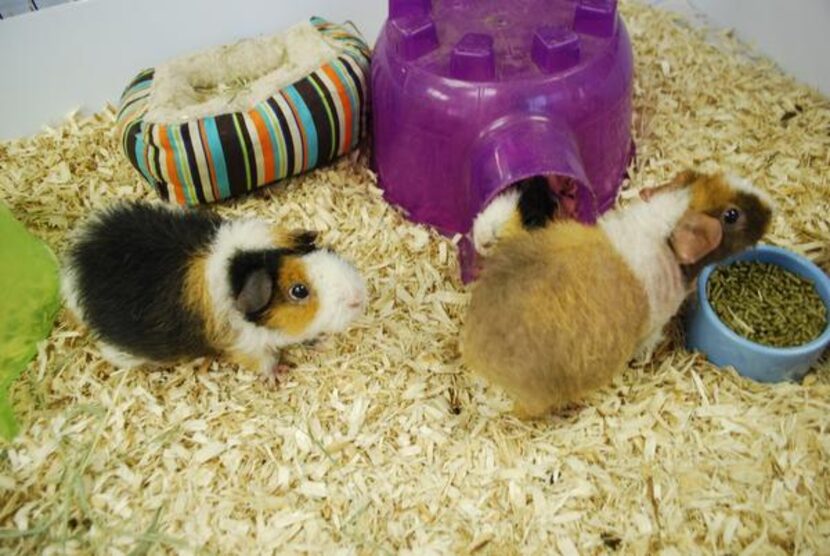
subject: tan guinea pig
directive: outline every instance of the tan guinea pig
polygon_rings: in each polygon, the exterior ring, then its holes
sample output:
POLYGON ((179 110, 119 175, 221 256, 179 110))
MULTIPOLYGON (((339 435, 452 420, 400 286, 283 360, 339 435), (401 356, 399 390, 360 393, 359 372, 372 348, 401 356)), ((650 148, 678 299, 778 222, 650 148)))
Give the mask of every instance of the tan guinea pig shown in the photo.
POLYGON ((571 221, 555 222, 542 229, 518 233, 499 242, 491 256, 484 261, 482 274, 472 287, 472 294, 461 338, 462 357, 467 367, 505 389, 515 401, 517 413, 525 417, 537 417, 576 401, 611 381, 638 352, 650 351, 659 342, 664 328, 689 292, 691 283, 703 264, 729 256, 759 241, 771 220, 772 204, 765 194, 740 179, 683 172, 670 184, 642 192, 642 199, 604 215, 594 227, 571 221))
POLYGON ((185 210, 149 203, 121 203, 99 212, 81 226, 63 257, 62 292, 69 310, 92 331, 102 356, 116 366, 127 368, 148 364, 167 364, 208 355, 223 355, 243 366, 269 376, 278 369, 280 347, 315 339, 321 334, 341 331, 362 312, 366 297, 365 283, 356 270, 337 255, 316 245, 314 232, 287 232, 259 219, 224 219, 206 210, 185 210))

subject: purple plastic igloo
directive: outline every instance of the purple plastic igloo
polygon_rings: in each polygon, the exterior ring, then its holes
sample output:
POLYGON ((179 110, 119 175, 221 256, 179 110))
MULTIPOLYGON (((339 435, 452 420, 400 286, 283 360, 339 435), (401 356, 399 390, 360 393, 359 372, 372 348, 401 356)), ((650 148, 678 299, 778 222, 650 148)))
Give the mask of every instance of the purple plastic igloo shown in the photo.
MULTIPOLYGON (((372 65, 374 165, 388 201, 402 207, 412 220, 433 226, 446 235, 469 234, 475 216, 500 192, 517 181, 535 175, 566 179, 576 185, 575 217, 589 223, 613 204, 631 155, 632 49, 614 0, 389 0, 389 15, 374 49, 372 65)), ((462 267, 469 272, 469 241, 461 244, 462 267)))

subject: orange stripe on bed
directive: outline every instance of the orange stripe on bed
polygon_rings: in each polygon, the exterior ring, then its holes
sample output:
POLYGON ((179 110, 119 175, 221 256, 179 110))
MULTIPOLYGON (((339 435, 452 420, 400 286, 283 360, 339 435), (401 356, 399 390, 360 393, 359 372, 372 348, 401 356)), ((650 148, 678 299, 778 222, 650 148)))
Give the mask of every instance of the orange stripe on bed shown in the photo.
POLYGON ((325 64, 322 68, 324 72, 330 79, 337 89, 343 109, 344 117, 344 125, 342 129, 343 135, 343 140, 338 154, 346 153, 352 143, 352 109, 350 99, 340 78, 335 70, 329 64, 325 64))
POLYGON ((184 195, 181 179, 178 175, 178 171, 176 167, 174 154, 167 131, 167 126, 160 125, 158 133, 162 149, 165 153, 165 163, 169 181, 173 185, 173 189, 177 203, 181 205, 185 204, 184 195))
POLYGON ((267 184, 274 181, 276 172, 275 164, 274 149, 267 126, 259 112, 255 109, 247 112, 254 124, 260 141, 263 158, 264 175, 260 180, 262 184, 267 184))

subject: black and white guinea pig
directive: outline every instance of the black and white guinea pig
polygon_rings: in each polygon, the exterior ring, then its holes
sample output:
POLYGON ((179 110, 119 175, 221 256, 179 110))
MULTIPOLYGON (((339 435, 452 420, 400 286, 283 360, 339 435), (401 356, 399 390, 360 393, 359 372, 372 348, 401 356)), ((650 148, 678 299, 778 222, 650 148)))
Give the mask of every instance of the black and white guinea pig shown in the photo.
POLYGON ((313 340, 321 334, 341 331, 362 312, 366 299, 366 285, 356 269, 329 250, 317 248, 315 232, 282 230, 260 219, 228 220, 203 210, 186 210, 145 203, 122 203, 100 211, 81 226, 64 257, 61 288, 68 309, 89 328, 99 344, 101 355, 115 366, 129 368, 148 363, 165 364, 210 355, 223 355, 242 366, 269 375, 277 370, 280 347, 313 340))

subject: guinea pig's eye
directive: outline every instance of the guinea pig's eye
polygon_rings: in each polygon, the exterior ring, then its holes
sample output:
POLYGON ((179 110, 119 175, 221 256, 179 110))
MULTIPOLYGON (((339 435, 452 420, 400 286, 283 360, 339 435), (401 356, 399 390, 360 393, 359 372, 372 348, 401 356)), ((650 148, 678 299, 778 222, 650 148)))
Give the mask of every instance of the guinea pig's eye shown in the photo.
POLYGON ((307 298, 310 293, 308 289, 304 284, 299 283, 291 286, 289 290, 289 295, 292 299, 297 300, 301 300, 307 298))
POLYGON ((722 216, 723 220, 726 224, 735 224, 739 220, 741 213, 737 208, 732 207, 728 209, 724 212, 722 216))

